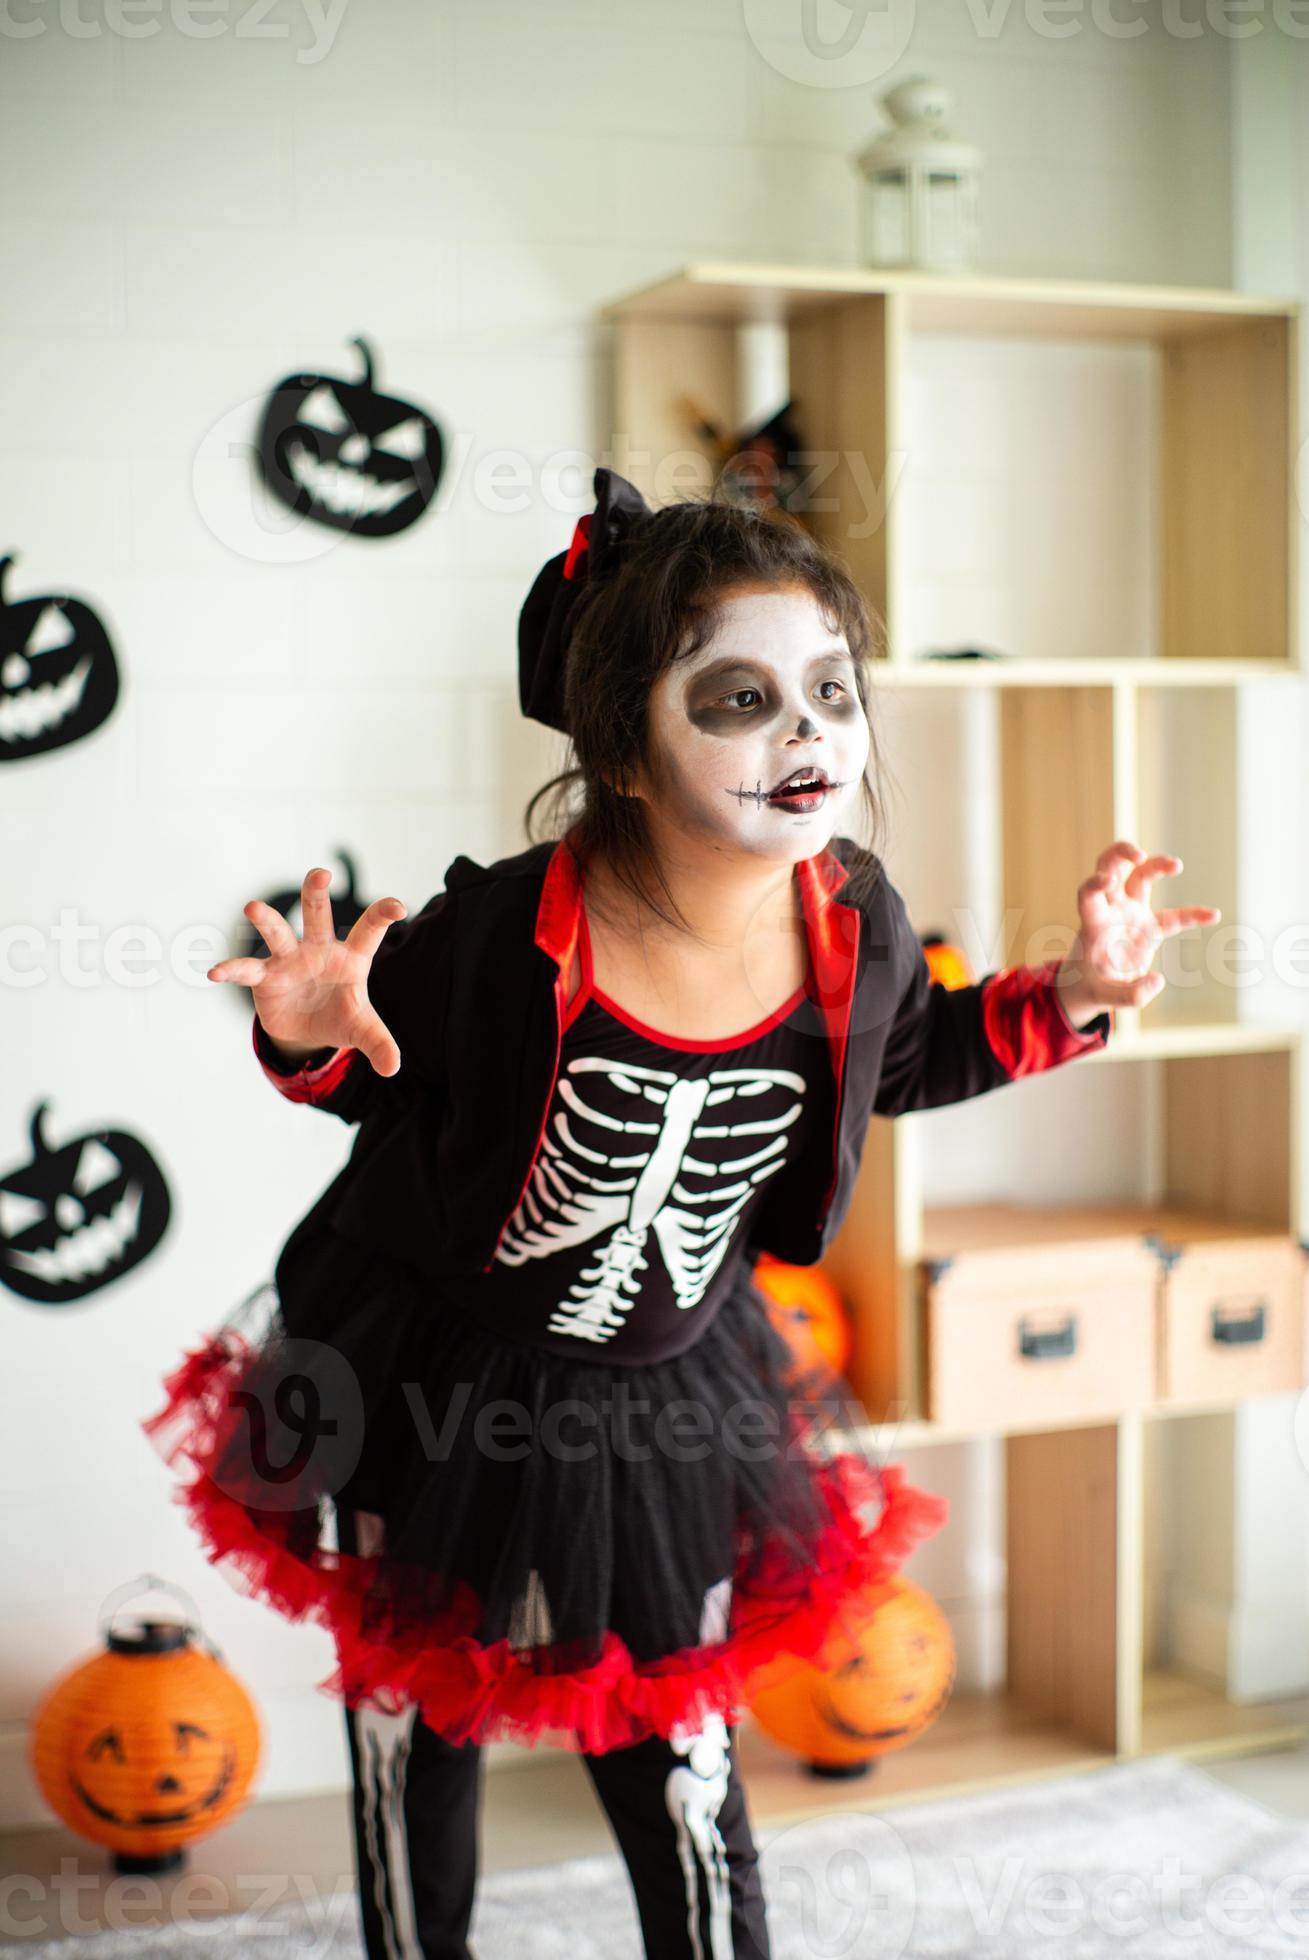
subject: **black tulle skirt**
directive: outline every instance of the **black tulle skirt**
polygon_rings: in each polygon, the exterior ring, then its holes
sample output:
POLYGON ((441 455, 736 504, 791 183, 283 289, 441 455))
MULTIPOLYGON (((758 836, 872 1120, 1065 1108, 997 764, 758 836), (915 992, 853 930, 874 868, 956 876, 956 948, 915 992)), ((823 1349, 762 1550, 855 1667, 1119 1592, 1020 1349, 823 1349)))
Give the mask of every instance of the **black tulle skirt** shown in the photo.
POLYGON ((334 1308, 318 1314, 302 1269, 289 1312, 272 1279, 253 1289, 164 1379, 165 1403, 141 1424, 163 1458, 181 1473, 175 1491, 211 1560, 239 1587, 293 1620, 316 1620, 332 1633, 338 1664, 318 1687, 343 1701, 397 1712, 414 1703, 431 1727, 455 1742, 507 1739, 599 1752, 720 1717, 738 1720, 755 1689, 798 1661, 839 1664, 875 1612, 884 1582, 946 1517, 945 1501, 907 1485, 900 1470, 847 1443, 853 1395, 844 1381, 802 1382, 745 1263, 695 1344, 672 1358, 642 1366, 564 1356, 490 1331, 402 1264, 334 1234, 314 1247, 334 1308))

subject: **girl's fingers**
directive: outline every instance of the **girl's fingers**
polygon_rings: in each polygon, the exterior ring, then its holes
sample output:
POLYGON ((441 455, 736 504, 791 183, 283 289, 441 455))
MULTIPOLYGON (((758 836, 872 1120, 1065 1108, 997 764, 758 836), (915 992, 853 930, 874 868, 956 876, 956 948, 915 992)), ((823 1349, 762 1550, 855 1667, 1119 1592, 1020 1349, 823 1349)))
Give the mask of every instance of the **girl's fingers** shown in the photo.
POLYGON ((1107 923, 1111 916, 1109 894, 1114 882, 1112 875, 1098 872, 1087 878, 1079 888, 1078 898, 1081 917, 1089 925, 1102 925, 1107 923))
POLYGON ((335 938, 330 899, 331 874, 325 867, 313 867, 305 875, 301 889, 301 907, 305 940, 322 941, 335 938))
POLYGON ((1144 854, 1140 847, 1130 840, 1120 838, 1103 850, 1097 859, 1096 868, 1097 873, 1108 874, 1111 878, 1116 878, 1124 864, 1138 864, 1144 854))
POLYGON ((1171 908, 1158 912, 1155 916, 1162 937, 1167 937, 1194 926, 1216 922, 1223 915, 1216 907, 1191 907, 1171 908))
POLYGON ((371 902, 350 929, 344 944, 370 962, 388 927, 407 915, 407 909, 401 900, 391 895, 371 902))
POLYGON ((1146 858, 1129 873, 1125 883, 1125 891, 1130 897, 1137 898, 1147 897, 1150 883, 1158 876, 1173 875, 1182 868, 1182 861, 1172 854, 1157 854, 1146 858))
POLYGON ((370 1008, 363 1011, 351 1030, 349 1044, 361 1050, 377 1073, 383 1076, 393 1076, 400 1068, 400 1054, 398 1046, 376 1011, 370 1008))
POLYGON ((243 908, 244 914, 258 930, 273 954, 295 952, 300 943, 290 925, 276 909, 261 900, 252 900, 243 908))
POLYGON ((207 978, 216 981, 232 981, 242 985, 255 986, 267 976, 268 962, 255 956, 240 956, 221 961, 207 971, 207 978))

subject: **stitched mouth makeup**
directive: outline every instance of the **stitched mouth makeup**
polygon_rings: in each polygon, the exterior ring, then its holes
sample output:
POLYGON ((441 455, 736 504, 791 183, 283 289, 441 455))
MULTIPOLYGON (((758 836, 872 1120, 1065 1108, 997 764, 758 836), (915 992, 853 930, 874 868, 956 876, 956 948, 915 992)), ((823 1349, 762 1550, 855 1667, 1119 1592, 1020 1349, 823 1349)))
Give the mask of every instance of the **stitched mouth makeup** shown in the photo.
POLYGON ((823 768, 803 764, 770 790, 765 790, 758 779, 753 789, 743 785, 725 793, 735 796, 739 802, 752 798, 757 808, 769 807, 790 814, 804 816, 816 813, 823 808, 828 795, 846 787, 846 782, 831 780, 823 768))

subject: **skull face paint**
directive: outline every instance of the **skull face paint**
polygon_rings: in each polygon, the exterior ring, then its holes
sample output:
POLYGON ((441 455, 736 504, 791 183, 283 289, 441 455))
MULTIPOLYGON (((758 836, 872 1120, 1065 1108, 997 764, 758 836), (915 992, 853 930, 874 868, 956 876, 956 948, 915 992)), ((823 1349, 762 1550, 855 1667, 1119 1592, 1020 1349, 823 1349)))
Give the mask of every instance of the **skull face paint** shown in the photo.
POLYGON ((856 804, 870 745, 869 729, 856 684, 854 663, 843 633, 829 629, 815 596, 805 587, 737 589, 722 602, 716 629, 703 647, 665 668, 651 694, 649 709, 651 752, 657 759, 659 813, 679 829, 716 845, 782 861, 796 861, 822 851, 856 804), (782 794, 782 785, 801 776, 813 787, 782 794))

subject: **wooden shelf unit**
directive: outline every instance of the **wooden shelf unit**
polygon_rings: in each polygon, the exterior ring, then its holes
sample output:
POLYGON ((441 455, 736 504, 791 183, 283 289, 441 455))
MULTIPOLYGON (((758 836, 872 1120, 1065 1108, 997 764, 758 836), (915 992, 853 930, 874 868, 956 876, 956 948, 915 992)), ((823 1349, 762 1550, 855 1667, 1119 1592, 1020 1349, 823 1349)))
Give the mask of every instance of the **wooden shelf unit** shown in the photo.
MULTIPOLYGON (((874 686, 923 700, 927 690, 995 691, 1001 912, 1010 925, 1002 963, 1034 962, 1063 952, 1076 925, 1075 889, 1109 839, 1127 835, 1185 859, 1164 903, 1217 903, 1228 922, 1248 912, 1235 844, 1251 786, 1240 782, 1236 731, 1242 688, 1299 677, 1295 469, 1297 302, 1228 292, 814 268, 703 264, 684 268, 603 308, 615 342, 611 461, 656 503, 710 490, 714 465, 687 470, 696 448, 677 405, 688 394, 727 426, 736 422, 746 333, 762 321, 783 335, 798 426, 826 469, 808 524, 845 560, 886 628, 874 686), (1130 485, 1149 536, 1124 577, 1151 583, 1139 630, 1114 654, 1079 651, 1073 632, 1035 654, 932 661, 912 642, 914 511, 902 488, 928 383, 914 396, 916 354, 940 355, 945 336, 1016 350, 1111 348, 1133 362, 1123 399, 1145 405, 1130 485)), ((913 1447, 1004 1436, 1008 1589, 1007 1682, 999 1694, 958 1693, 932 1729, 859 1782, 819 1783, 749 1724, 742 1740, 755 1813, 772 1821, 1018 1781, 1155 1750, 1191 1755, 1288 1745, 1309 1734, 1309 1696, 1244 1706, 1145 1657, 1146 1489, 1142 1466, 1145 1425, 1199 1412, 1162 1406, 1122 1409, 1094 1422, 936 1424, 923 1404, 923 1273, 934 1242, 962 1218, 927 1205, 919 1126, 935 1113, 872 1121, 854 1203, 823 1264, 847 1297, 854 1326, 855 1440, 883 1460, 913 1447)), ((1160 1206, 1215 1229, 1230 1217, 1304 1241, 1299 1213, 1303 1027, 1240 1018, 1238 992, 1196 965, 1175 980, 1163 956, 1185 936, 1160 949, 1170 986, 1143 1012, 1120 1011, 1111 1045, 1074 1069, 1153 1065, 1158 1076, 1160 1206)), ((1031 459, 1033 490, 1071 500, 1073 479, 1056 443, 1031 459)), ((1009 441, 1002 404, 969 397, 969 360, 956 403, 986 413, 1000 449, 1009 441)), ((973 1235, 1002 1228, 1004 1206, 972 1209, 973 1235)), ((1004 566, 1008 588, 1022 589, 1028 565, 1004 566)), ((1062 399, 1076 408, 1077 368, 1062 399)))

